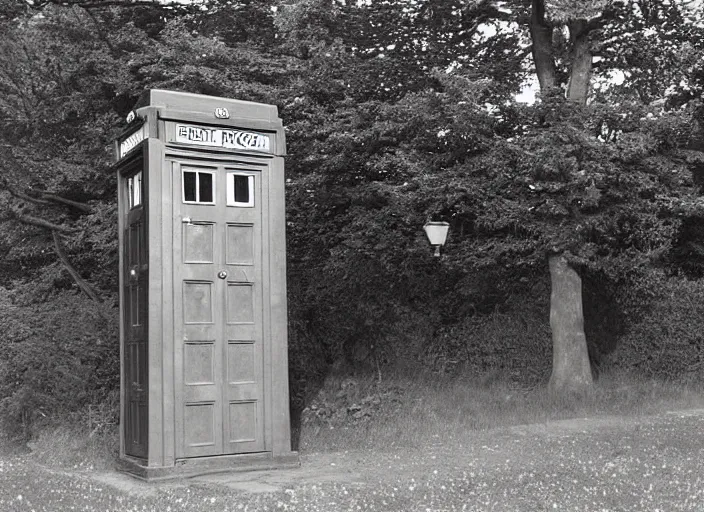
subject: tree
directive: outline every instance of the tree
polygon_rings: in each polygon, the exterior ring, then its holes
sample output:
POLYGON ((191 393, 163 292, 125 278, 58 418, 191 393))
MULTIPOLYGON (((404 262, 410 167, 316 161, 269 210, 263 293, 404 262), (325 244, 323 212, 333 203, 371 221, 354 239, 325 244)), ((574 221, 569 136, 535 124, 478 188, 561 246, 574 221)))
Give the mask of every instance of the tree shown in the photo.
MULTIPOLYGON (((686 61, 678 59, 692 32, 699 29, 689 20, 683 38, 669 28, 678 19, 678 8, 662 2, 664 20, 620 2, 551 3, 547 13, 543 2, 514 2, 497 10, 491 2, 374 2, 369 8, 349 8, 355 23, 345 20, 351 34, 354 30, 364 35, 356 39, 350 34, 342 46, 326 46, 314 57, 317 84, 330 83, 331 76, 336 87, 310 90, 290 113, 293 145, 313 141, 306 151, 294 151, 292 165, 306 174, 296 176, 296 185, 306 190, 300 196, 311 226, 334 225, 316 248, 320 261, 332 271, 333 261, 325 256, 330 251, 343 269, 348 259, 363 254, 366 261, 383 259, 387 271, 407 277, 419 271, 411 265, 416 227, 427 218, 446 218, 452 225, 452 250, 446 256, 453 293, 464 294, 469 304, 480 304, 488 298, 487 287, 475 295, 468 285, 480 280, 471 276, 490 276, 497 295, 512 293, 541 273, 540 269, 548 259, 553 279, 554 366, 550 388, 557 393, 582 393, 588 389, 592 379, 584 327, 581 278, 599 279, 616 289, 657 263, 667 251, 680 226, 679 214, 699 208, 687 154, 677 134, 686 134, 690 125, 690 112, 662 112, 662 104, 647 106, 654 97, 664 97, 673 80, 687 74, 686 61), (515 85, 506 87, 498 97, 492 81, 498 77, 496 68, 476 66, 489 47, 509 52, 512 78, 524 76, 519 64, 529 47, 542 90, 542 100, 534 107, 507 105, 497 99, 515 91, 515 85), (483 37, 478 31, 482 23, 510 24, 513 33, 509 39, 498 29, 495 35, 483 37), (370 76, 361 69, 378 69, 384 88, 369 92, 359 85, 370 76), (603 83, 612 73, 625 69, 628 75, 623 87, 603 83), (395 69, 405 69, 413 78, 396 87, 391 77, 395 69), (296 121, 298 112, 325 122, 310 130, 310 123, 296 121), (669 74, 648 78, 647 67, 670 67, 669 74), (370 196, 369 216, 352 206, 370 196), (637 36, 639 29, 654 35, 648 46, 637 36), (378 26, 389 27, 388 19, 396 19, 391 38, 378 26), (648 93, 624 94, 624 88, 637 82, 637 89, 648 93), (395 233, 368 227, 379 227, 388 219, 395 233), (465 46, 446 44, 456 33, 465 46), (495 283, 515 283, 508 293, 495 283), (626 38, 624 44, 604 45, 615 38, 626 38), (359 60, 356 62, 344 53, 348 48, 359 60), (657 51, 645 51, 658 41, 657 51), (383 258, 374 249, 383 247, 383 258), (349 112, 351 98, 357 101, 349 112)), ((454 305, 448 317, 459 311, 454 305)))
MULTIPOLYGON (((367 54, 393 56, 424 65, 415 68, 417 73, 435 58, 441 65, 468 61, 475 35, 465 14, 475 12, 480 23, 493 19, 524 28, 543 99, 534 107, 503 106, 498 100, 490 107, 492 122, 481 116, 482 98, 492 97, 492 90, 476 79, 493 74, 475 74, 462 65, 434 75, 435 83, 426 82, 436 93, 435 116, 428 116, 429 123, 412 122, 428 128, 415 143, 424 150, 428 139, 445 139, 446 146, 436 156, 419 157, 430 177, 413 174, 412 167, 406 164, 404 178, 418 187, 414 199, 427 207, 426 215, 445 216, 453 225, 452 241, 464 245, 456 263, 474 271, 497 271, 496 260, 510 267, 515 279, 547 258, 552 282, 553 376, 549 387, 558 394, 585 393, 592 381, 583 316, 581 275, 591 272, 612 283, 623 283, 636 272, 658 263, 677 235, 683 213, 695 215, 700 203, 692 178, 692 167, 699 157, 687 152, 685 142, 691 130, 692 111, 663 111, 663 101, 682 79, 694 77, 702 29, 680 4, 668 2, 552 2, 547 7, 543 1, 509 3, 510 11, 493 9, 491 1, 438 4, 430 1, 417 3, 411 8, 402 2, 383 2, 375 12, 388 16, 405 8, 413 12, 408 25, 396 24, 409 37, 394 36, 400 43, 394 46, 369 24, 367 54), (424 55, 423 49, 464 31, 466 46, 424 55), (485 144, 473 126, 462 126, 460 120, 469 118, 500 136, 485 144), (621 72, 624 79, 621 84, 610 84, 608 79, 621 72), (444 195, 434 206, 422 198, 444 195), (480 142, 474 148, 467 141, 480 142)), ((516 36, 505 47, 495 40, 505 37, 499 32, 481 44, 508 49, 513 59, 525 54, 516 36)), ((514 67, 513 76, 522 76, 514 67)))
MULTIPOLYGON (((671 58, 689 41, 689 32, 697 30, 693 24, 685 25, 688 35, 674 34, 675 26, 682 27, 683 13, 673 3, 635 2, 636 12, 624 13, 630 7, 617 2, 596 1, 579 3, 565 1, 552 3, 547 9, 544 0, 533 0, 531 7, 530 28, 533 45, 533 57, 541 90, 544 95, 552 94, 552 90, 561 86, 556 68, 557 52, 554 35, 557 30, 567 30, 566 47, 569 64, 565 95, 567 101, 582 109, 586 106, 592 84, 594 55, 601 50, 610 55, 612 60, 625 61, 632 78, 628 84, 638 92, 640 101, 646 104, 663 93, 663 83, 671 84, 673 76, 682 67, 674 67, 669 76, 658 75, 658 82, 643 76, 646 67, 644 63, 661 63, 661 68, 671 64, 671 58), (644 38, 647 31, 659 32, 656 45, 633 45, 625 49, 623 44, 613 50, 606 41, 609 27, 624 41, 624 32, 631 34, 635 40, 644 38)), ((551 309, 551 324, 553 332, 553 372, 549 387, 556 392, 583 392, 591 382, 583 324, 581 281, 570 252, 559 246, 549 257, 553 294, 553 303, 551 309)), ((583 164, 577 159, 575 171, 593 181, 598 173, 583 164)), ((570 160, 569 149, 559 143, 554 146, 558 151, 568 149, 555 164, 561 165, 570 160)), ((589 114, 584 110, 580 117, 586 119, 589 114)), ((580 129, 574 123, 567 128, 580 129)), ((574 228, 580 230, 579 220, 574 228)), ((589 185, 588 191, 597 185, 589 185)))

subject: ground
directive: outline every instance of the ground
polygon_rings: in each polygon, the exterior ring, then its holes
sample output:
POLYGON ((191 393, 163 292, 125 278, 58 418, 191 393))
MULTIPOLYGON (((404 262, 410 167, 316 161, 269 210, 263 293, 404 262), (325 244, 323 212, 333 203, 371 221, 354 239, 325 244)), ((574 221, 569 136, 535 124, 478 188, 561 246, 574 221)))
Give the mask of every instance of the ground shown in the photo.
POLYGON ((233 511, 432 511, 628 511, 704 511, 704 408, 645 417, 605 417, 567 420, 467 433, 466 438, 433 438, 420 446, 372 452, 304 453, 300 469, 213 475, 164 483, 148 484, 116 472, 49 468, 38 465, 26 454, 5 455, 0 462, 0 512, 80 511, 122 512, 233 511))

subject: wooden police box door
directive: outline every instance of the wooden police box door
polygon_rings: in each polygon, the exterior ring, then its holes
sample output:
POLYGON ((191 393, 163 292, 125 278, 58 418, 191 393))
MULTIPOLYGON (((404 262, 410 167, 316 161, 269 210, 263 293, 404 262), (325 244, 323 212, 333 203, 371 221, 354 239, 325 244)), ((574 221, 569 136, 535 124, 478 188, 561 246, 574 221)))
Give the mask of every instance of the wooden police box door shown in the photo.
POLYGON ((263 355, 262 234, 262 173, 255 171, 227 169, 223 167, 192 166, 175 162, 173 166, 173 189, 174 221, 173 234, 175 342, 176 457, 192 457, 264 451, 263 355))
MULTIPOLYGON (((123 238, 124 284, 123 295, 125 303, 123 311, 124 333, 124 352, 123 356, 125 419, 123 424, 126 455, 143 458, 147 457, 148 423, 148 379, 147 306, 147 281, 148 266, 146 240, 147 229, 143 201, 143 174, 140 170, 129 175, 124 179, 125 217, 123 238)), ((137 169, 141 169, 143 161, 139 160, 137 169)))

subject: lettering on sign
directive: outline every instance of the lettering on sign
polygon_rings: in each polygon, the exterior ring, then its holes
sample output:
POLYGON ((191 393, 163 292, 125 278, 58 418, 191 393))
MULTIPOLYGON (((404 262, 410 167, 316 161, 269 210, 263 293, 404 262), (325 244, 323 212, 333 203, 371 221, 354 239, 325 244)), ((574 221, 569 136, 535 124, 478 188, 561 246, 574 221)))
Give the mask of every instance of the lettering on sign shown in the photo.
POLYGON ((188 143, 211 146, 222 146, 222 130, 183 125, 178 125, 176 138, 177 142, 188 143))
POLYGON ((222 147, 230 149, 238 149, 260 151, 266 152, 270 151, 270 140, 269 136, 257 133, 234 130, 217 129, 186 125, 177 125, 176 130, 176 142, 218 147, 222 147))
POLYGON ((248 149, 260 151, 269 151, 269 136, 249 132, 235 131, 231 131, 223 131, 223 147, 242 149, 248 149))
POLYGON ((146 138, 146 125, 145 124, 126 138, 120 143, 120 148, 119 155, 121 159, 123 157, 132 150, 141 142, 146 138))

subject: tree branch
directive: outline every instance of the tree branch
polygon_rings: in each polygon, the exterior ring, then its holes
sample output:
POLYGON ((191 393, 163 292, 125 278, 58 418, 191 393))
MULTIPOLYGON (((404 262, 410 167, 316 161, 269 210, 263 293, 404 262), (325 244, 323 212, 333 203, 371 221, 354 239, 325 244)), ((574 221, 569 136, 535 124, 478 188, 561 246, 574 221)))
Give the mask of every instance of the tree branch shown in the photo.
POLYGON ((59 203, 70 206, 86 213, 90 213, 93 211, 92 207, 87 204, 67 199, 52 193, 43 192, 39 195, 44 199, 52 202, 59 203))
MULTIPOLYGON (((4 218, 0 217, 0 221, 15 219, 22 223, 50 230, 52 234, 55 251, 60 260, 80 289, 93 301, 100 303, 102 300, 85 280, 80 275, 73 266, 67 256, 64 250, 59 237, 59 233, 72 234, 76 230, 33 216, 19 213, 10 208, 4 209, 4 218)), ((37 199, 22 193, 18 192, 7 186, 6 180, 1 180, 0 185, 5 185, 7 189, 13 196, 36 204, 45 205, 52 204, 47 200, 37 199)), ((50 198, 66 204, 80 208, 89 208, 85 211, 90 211, 90 208, 86 205, 55 196, 52 194, 46 194, 50 198)))
POLYGON ((92 300, 99 303, 102 301, 89 284, 83 279, 70 262, 63 248, 58 234, 56 231, 52 231, 54 246, 57 255, 65 267, 80 289, 92 300))
POLYGON ((53 231, 67 234, 71 234, 75 232, 73 229, 53 223, 44 219, 28 215, 21 214, 13 211, 10 215, 22 223, 39 227, 53 231))
POLYGON ((50 201, 40 199, 32 197, 24 193, 18 191, 14 189, 8 185, 3 180, 3 184, 6 189, 13 196, 19 199, 39 205, 44 206, 52 205, 50 201))
POLYGON ((601 15, 591 19, 587 21, 586 31, 591 31, 598 30, 602 28, 608 23, 616 19, 618 15, 614 9, 606 9, 601 15))
POLYGON ((28 194, 21 192, 10 186, 6 179, 0 179, 0 186, 9 192, 13 196, 19 199, 35 204, 43 206, 50 206, 56 203, 72 207, 86 213, 92 213, 93 211, 92 207, 88 204, 71 200, 49 192, 38 192, 41 198, 34 197, 28 194))

